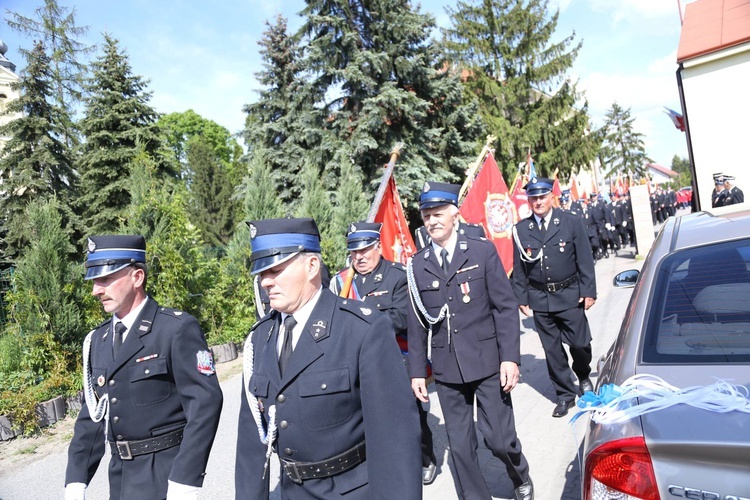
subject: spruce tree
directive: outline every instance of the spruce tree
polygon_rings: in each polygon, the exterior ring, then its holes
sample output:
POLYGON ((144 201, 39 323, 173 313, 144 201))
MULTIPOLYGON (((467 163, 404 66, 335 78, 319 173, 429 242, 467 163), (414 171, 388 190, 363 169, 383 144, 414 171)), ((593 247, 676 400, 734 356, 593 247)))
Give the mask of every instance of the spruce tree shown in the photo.
POLYGON ((331 270, 335 270, 335 264, 339 256, 341 234, 336 234, 333 223, 334 209, 329 193, 325 190, 321 181, 317 165, 309 160, 303 168, 298 183, 304 194, 294 213, 295 217, 310 217, 314 219, 321 233, 322 259, 327 263, 334 266, 331 270))
POLYGON ((316 90, 314 95, 325 96, 319 105, 323 111, 325 131, 318 152, 325 188, 334 191, 343 177, 341 169, 346 162, 339 161, 340 150, 350 151, 348 161, 361 169, 365 183, 373 193, 382 175, 382 165, 387 161, 390 150, 399 141, 408 146, 395 173, 400 190, 407 199, 415 200, 425 179, 461 181, 466 167, 474 153, 474 143, 480 131, 478 117, 472 108, 463 104, 461 90, 457 77, 438 66, 439 54, 429 35, 435 26, 434 17, 423 13, 408 0, 307 0, 303 15, 307 20, 300 30, 305 48, 304 69, 311 77, 316 90))
POLYGON ((148 103, 152 94, 146 91, 147 82, 132 73, 127 54, 120 48, 117 40, 105 33, 101 57, 92 63, 93 74, 87 85, 84 116, 80 124, 85 140, 82 146, 79 163, 81 195, 76 204, 82 212, 87 230, 91 233, 106 233, 116 229, 131 198, 128 185, 129 164, 135 157, 140 147, 155 162, 157 175, 162 177, 176 175, 175 163, 166 158, 157 122, 158 115, 148 103))
POLYGON ((187 148, 187 163, 189 167, 190 175, 188 182, 190 188, 188 196, 189 202, 188 212, 193 223, 198 227, 206 243, 214 247, 223 247, 229 242, 235 226, 235 203, 232 198, 233 188, 229 183, 229 176, 225 165, 216 154, 214 149, 203 136, 195 136, 188 141, 187 148))
POLYGON ((512 179, 519 162, 524 161, 529 150, 537 162, 537 173, 549 175, 557 168, 561 174, 567 174, 589 163, 596 155, 596 145, 588 135, 587 103, 579 104, 583 97, 567 75, 581 47, 572 34, 555 43, 551 41, 557 27, 559 12, 549 13, 547 0, 484 0, 480 1, 459 1, 455 8, 446 8, 452 22, 451 26, 443 31, 447 61, 455 71, 463 71, 467 98, 479 100, 481 114, 487 127, 481 137, 491 133, 498 137, 495 158, 507 179, 512 179))
POLYGON ((653 162, 646 153, 642 133, 636 132, 633 126, 635 119, 631 117, 630 109, 624 109, 615 102, 605 115, 605 124, 600 133, 604 139, 600 153, 600 159, 604 176, 609 177, 615 176, 619 173, 630 173, 636 177, 647 177, 647 170, 646 163, 653 162))
POLYGON ((115 232, 129 234, 142 234, 147 242, 147 261, 148 271, 147 290, 157 301, 166 306, 185 310, 202 322, 202 308, 203 292, 209 287, 217 269, 217 261, 206 256, 203 250, 204 243, 199 230, 191 222, 187 210, 186 191, 183 183, 172 179, 164 179, 158 172, 158 165, 144 148, 138 148, 131 162, 129 181, 132 195, 130 203, 126 208, 123 223, 115 232))
POLYGON ((336 207, 331 221, 324 235, 333 242, 334 253, 332 262, 336 269, 344 266, 347 254, 345 236, 351 223, 356 221, 365 219, 368 215, 373 196, 368 193, 364 193, 362 189, 363 182, 361 169, 350 161, 345 148, 336 159, 340 162, 341 180, 334 196, 336 207))
POLYGON ((237 195, 241 201, 245 220, 258 220, 283 217, 292 213, 284 209, 289 207, 282 204, 274 188, 272 172, 270 165, 265 159, 264 150, 258 149, 253 152, 253 156, 249 167, 249 171, 238 190, 237 195))
POLYGON ((0 198, 0 212, 6 221, 6 233, 2 250, 3 261, 12 262, 17 256, 22 246, 28 241, 23 226, 25 208, 31 201, 57 195, 60 201, 60 208, 64 213, 64 226, 69 234, 75 229, 75 216, 69 209, 67 204, 76 180, 76 173, 73 168, 69 150, 61 139, 64 133, 56 119, 62 112, 54 103, 50 60, 41 42, 37 42, 33 50, 25 53, 28 65, 14 89, 21 89, 19 98, 7 104, 6 112, 11 113, 23 113, 20 117, 0 127, 0 136, 10 137, 0 153, 0 176, 3 192, 0 198))
POLYGON ((75 19, 75 7, 71 10, 58 4, 57 0, 44 0, 44 5, 35 10, 35 17, 31 18, 10 11, 7 21, 9 27, 42 43, 50 57, 51 89, 52 99, 60 113, 54 118, 61 131, 61 139, 69 149, 78 144, 78 135, 74 121, 75 110, 82 97, 82 86, 88 69, 81 60, 95 48, 88 46, 77 40, 88 32, 88 27, 77 26, 75 19))
POLYGON ((263 148, 264 157, 272 172, 275 189, 283 203, 294 207, 300 198, 301 186, 296 180, 303 167, 305 157, 320 144, 323 117, 313 105, 320 99, 314 95, 314 89, 305 79, 300 65, 301 50, 297 37, 287 34, 287 19, 278 14, 273 24, 266 22, 267 27, 259 42, 264 69, 255 75, 262 86, 257 101, 244 107, 247 114, 246 125, 243 135, 250 154, 254 154, 255 149, 263 148))

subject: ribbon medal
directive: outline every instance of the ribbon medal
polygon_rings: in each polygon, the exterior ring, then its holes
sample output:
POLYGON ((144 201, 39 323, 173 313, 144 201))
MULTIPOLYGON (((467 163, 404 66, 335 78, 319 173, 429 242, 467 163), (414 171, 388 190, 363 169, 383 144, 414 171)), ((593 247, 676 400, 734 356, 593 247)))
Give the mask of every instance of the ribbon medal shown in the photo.
POLYGON ((532 252, 531 248, 527 248, 526 251, 527 256, 531 257, 532 253, 532 252))
POLYGON ((561 253, 565 251, 565 247, 566 243, 567 242, 561 241, 559 245, 560 246, 559 250, 561 253))
POLYGON ((105 384, 105 377, 102 375, 100 375, 97 379, 97 383, 99 387, 103 387, 105 384))
POLYGON ((460 288, 463 294, 464 294, 463 299, 462 299, 464 303, 469 303, 471 299, 469 295, 470 289, 470 287, 469 282, 465 282, 460 284, 460 288))

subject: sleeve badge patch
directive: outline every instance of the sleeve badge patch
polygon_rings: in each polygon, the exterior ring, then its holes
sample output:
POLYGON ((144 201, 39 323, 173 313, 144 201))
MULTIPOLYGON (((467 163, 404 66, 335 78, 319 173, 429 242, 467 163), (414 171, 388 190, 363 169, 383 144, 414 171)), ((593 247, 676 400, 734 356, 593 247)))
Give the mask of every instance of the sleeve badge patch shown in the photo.
POLYGON ((197 352, 197 370, 204 375, 209 376, 215 374, 215 369, 213 357, 210 351, 205 350, 197 352))

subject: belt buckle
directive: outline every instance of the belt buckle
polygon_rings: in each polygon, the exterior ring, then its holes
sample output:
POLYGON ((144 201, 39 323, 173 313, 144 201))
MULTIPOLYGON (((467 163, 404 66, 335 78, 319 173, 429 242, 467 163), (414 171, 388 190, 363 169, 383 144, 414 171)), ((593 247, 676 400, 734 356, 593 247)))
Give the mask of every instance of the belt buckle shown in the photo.
POLYGON ((553 293, 557 291, 556 288, 556 284, 554 283, 548 283, 550 284, 546 284, 547 292, 549 293, 553 293))
POLYGON ((130 446, 128 441, 116 441, 116 446, 118 453, 119 457, 123 460, 132 460, 133 458, 131 451, 130 446))
POLYGON ((284 461, 284 470, 287 475, 294 483, 298 484, 302 484, 302 478, 300 477, 296 462, 284 461))

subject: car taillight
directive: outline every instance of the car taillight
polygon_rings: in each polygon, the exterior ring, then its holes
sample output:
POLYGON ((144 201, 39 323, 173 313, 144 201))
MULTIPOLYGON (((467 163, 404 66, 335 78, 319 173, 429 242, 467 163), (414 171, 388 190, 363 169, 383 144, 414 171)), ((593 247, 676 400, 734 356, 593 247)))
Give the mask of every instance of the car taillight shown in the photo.
POLYGON ((660 500, 651 459, 645 444, 643 437, 633 437, 609 442, 602 445, 590 452, 586 460, 584 480, 584 500, 660 500))

